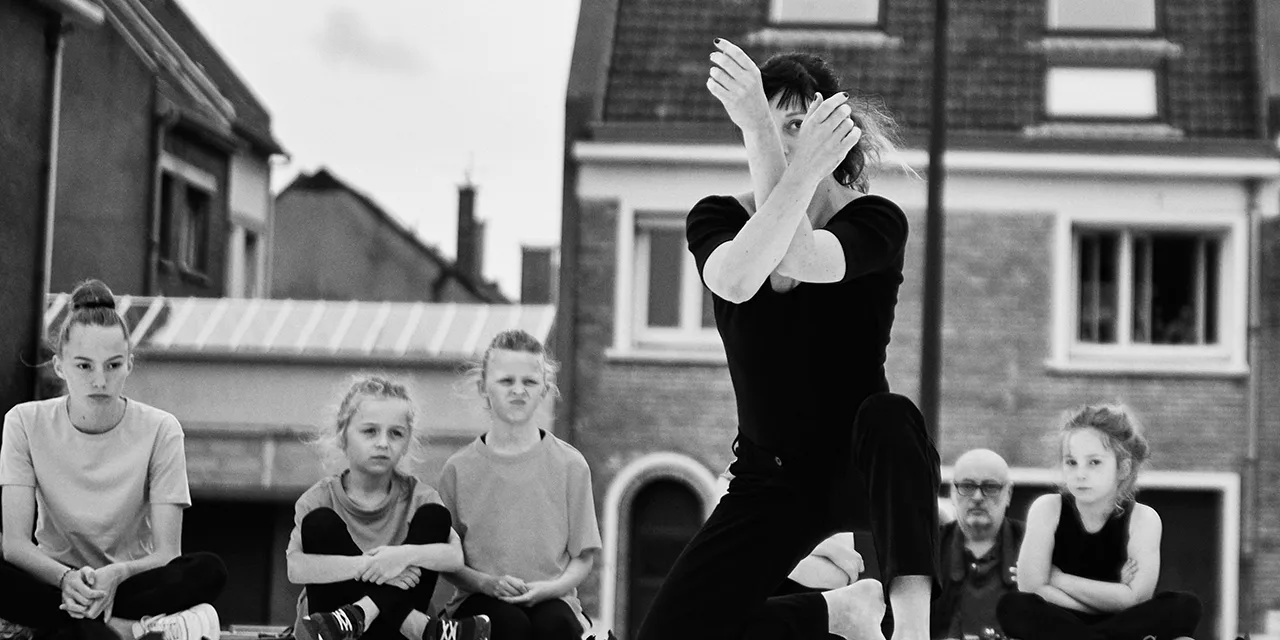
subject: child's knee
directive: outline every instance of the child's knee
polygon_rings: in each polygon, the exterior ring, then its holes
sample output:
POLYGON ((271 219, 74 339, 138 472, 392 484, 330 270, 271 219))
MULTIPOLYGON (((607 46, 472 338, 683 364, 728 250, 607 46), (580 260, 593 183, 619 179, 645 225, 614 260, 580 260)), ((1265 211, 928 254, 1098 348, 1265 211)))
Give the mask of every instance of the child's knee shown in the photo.
MULTIPOLYGON (((567 606, 539 610, 535 610, 530 617, 534 637, 540 640, 576 640, 581 636, 582 630, 571 609, 567 606)), ((544 607, 555 603, 544 603, 544 607)))
POLYGON ((490 617, 491 629, 491 637, 497 640, 534 640, 533 626, 525 608, 501 602, 500 606, 490 607, 486 614, 490 617))
POLYGON ((1202 603, 1196 595, 1186 592, 1173 592, 1167 595, 1169 600, 1168 608, 1169 614, 1179 621, 1179 626, 1186 627, 1188 635, 1198 625, 1202 614, 1202 603))
POLYGON ((447 508, 440 504, 431 503, 420 506, 414 513, 410 521, 407 536, 405 542, 419 544, 443 542, 447 542, 452 525, 452 517, 447 508))

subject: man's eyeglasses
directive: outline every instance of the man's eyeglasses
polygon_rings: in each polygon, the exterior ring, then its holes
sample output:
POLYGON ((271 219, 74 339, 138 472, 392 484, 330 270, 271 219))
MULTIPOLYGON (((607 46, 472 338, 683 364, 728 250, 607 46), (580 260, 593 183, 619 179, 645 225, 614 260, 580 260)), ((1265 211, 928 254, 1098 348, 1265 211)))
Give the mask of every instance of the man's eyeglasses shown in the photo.
POLYGON ((980 489, 983 495, 989 497, 994 497, 1000 494, 1006 484, 995 482, 989 482, 977 483, 964 481, 953 485, 956 492, 960 495, 966 497, 972 497, 980 489))

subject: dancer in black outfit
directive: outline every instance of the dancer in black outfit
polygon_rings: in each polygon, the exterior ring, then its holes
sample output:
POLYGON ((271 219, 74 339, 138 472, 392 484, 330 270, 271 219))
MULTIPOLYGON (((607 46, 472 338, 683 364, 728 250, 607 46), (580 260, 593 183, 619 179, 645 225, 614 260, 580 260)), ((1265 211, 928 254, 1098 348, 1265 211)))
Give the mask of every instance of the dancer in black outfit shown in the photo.
POLYGON ((770 597, 801 557, 851 519, 870 526, 895 621, 894 640, 927 640, 931 589, 937 573, 937 494, 940 481, 938 456, 915 406, 905 397, 889 393, 884 364, 902 272, 908 222, 899 207, 883 197, 868 195, 864 167, 889 147, 892 121, 864 105, 855 112, 827 63, 814 56, 793 53, 772 58, 759 70, 740 48, 717 39, 708 86, 743 133, 755 197, 710 196, 697 203, 687 218, 687 239, 704 282, 713 293, 715 314, 737 400, 739 428, 729 491, 672 568, 641 629, 639 640, 812 638, 831 633, 847 638, 880 639, 885 594, 880 583, 870 579, 824 593, 770 597))

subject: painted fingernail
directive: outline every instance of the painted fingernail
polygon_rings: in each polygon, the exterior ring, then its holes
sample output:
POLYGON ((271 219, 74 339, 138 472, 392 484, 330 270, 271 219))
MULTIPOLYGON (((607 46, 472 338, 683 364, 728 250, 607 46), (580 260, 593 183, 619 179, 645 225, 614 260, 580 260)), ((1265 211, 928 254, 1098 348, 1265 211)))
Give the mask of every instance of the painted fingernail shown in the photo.
POLYGON ((849 93, 847 91, 845 92, 841 92, 841 96, 846 99, 849 97, 849 93))
POLYGON ((717 45, 721 43, 721 39, 719 38, 715 38, 713 43, 717 45))

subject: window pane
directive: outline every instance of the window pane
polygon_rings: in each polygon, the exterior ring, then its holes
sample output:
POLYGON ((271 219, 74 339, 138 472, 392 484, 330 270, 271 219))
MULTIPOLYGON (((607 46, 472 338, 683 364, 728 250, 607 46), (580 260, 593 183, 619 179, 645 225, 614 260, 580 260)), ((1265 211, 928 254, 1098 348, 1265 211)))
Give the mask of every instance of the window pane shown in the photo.
POLYGON ((159 256, 164 259, 173 259, 175 252, 173 248, 176 239, 172 236, 174 224, 180 211, 180 206, 175 199, 175 178, 170 174, 166 172, 162 174, 160 203, 161 209, 160 221, 159 256))
POLYGON ((684 247, 684 230, 680 228, 653 228, 643 232, 649 235, 649 283, 647 325, 651 327, 679 327, 679 307, 682 263, 684 247))
MULTIPOLYGON (((1162 233, 1149 235, 1147 255, 1149 278, 1149 309, 1147 313, 1148 331, 1142 335, 1136 330, 1138 318, 1135 314, 1134 341, 1156 344, 1215 344, 1218 340, 1218 318, 1217 299, 1219 288, 1221 241, 1217 237, 1191 234, 1162 233)), ((1138 254, 1135 252, 1135 278, 1138 277, 1138 254)))
POLYGON ((1150 119, 1158 116, 1156 72, 1152 69, 1129 69, 1058 67, 1048 69, 1046 94, 1048 116, 1062 118, 1093 118, 1150 119))
POLYGON ((1117 269, 1119 242, 1119 233, 1086 232, 1079 235, 1079 300, 1078 309, 1079 321, 1078 338, 1081 342, 1102 343, 1116 343, 1117 301, 1118 292, 1117 281, 1117 269))
POLYGON ((1141 31, 1143 32, 1154 31, 1156 26, 1155 0, 1049 0, 1049 24, 1052 29, 1067 30, 1141 31))
POLYGON ((705 328, 714 328, 716 325, 714 313, 714 295, 704 286, 702 289, 702 315, 701 326, 705 328))
POLYGON ((774 21, 780 23, 823 24, 848 24, 873 25, 879 23, 879 13, 881 0, 773 0, 773 13, 774 21))
POLYGON ((185 206, 187 217, 185 228, 185 235, 183 259, 187 266, 199 272, 204 273, 208 270, 208 228, 210 215, 211 195, 200 189, 188 186, 186 190, 185 206))
POLYGON ((244 289, 246 297, 259 297, 261 293, 258 271, 259 259, 259 250, 258 233, 251 230, 244 230, 244 267, 243 271, 244 283, 244 289))
POLYGON ((1151 340, 1152 306, 1151 241, 1148 235, 1134 235, 1132 242, 1133 305, 1132 316, 1132 341, 1145 344, 1151 340))

